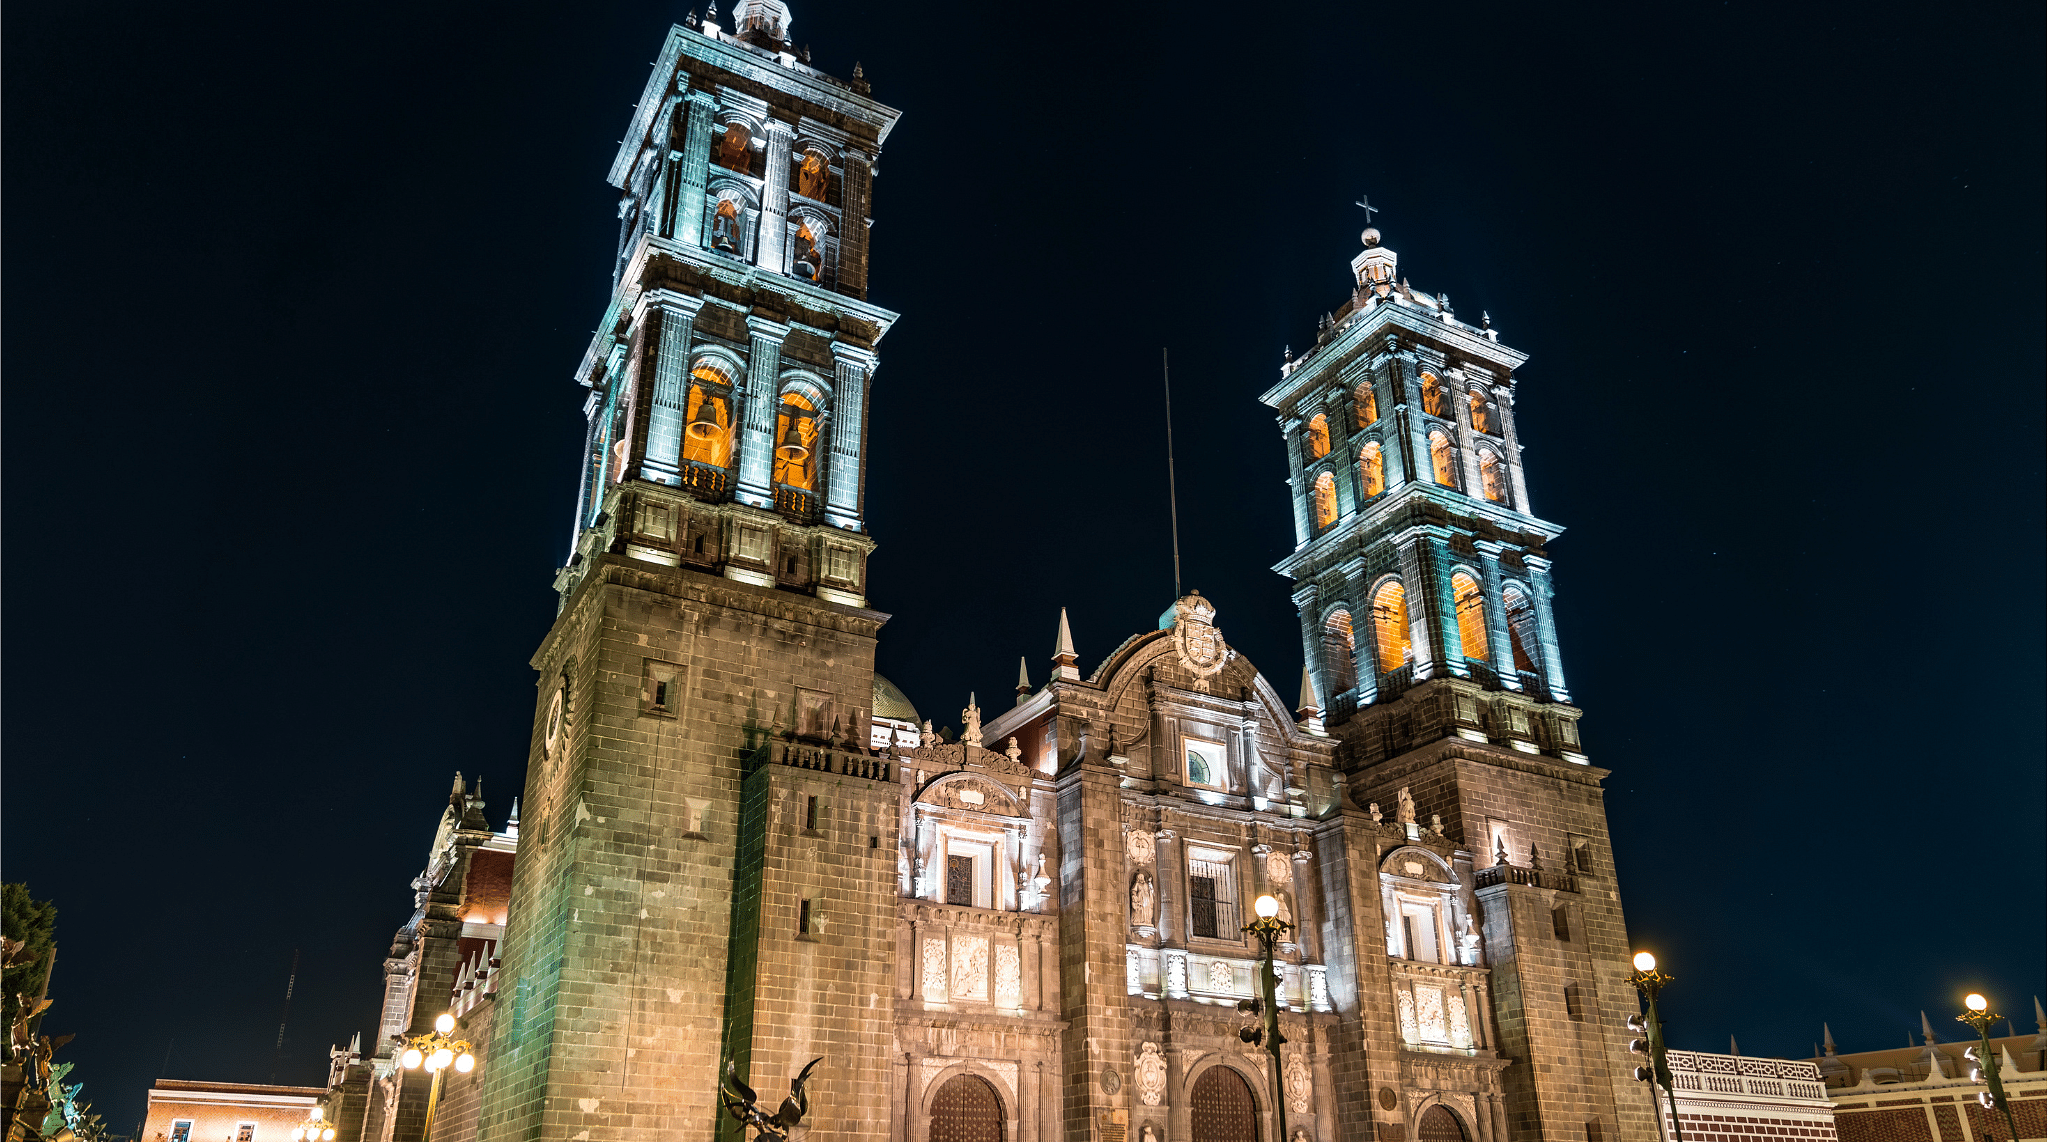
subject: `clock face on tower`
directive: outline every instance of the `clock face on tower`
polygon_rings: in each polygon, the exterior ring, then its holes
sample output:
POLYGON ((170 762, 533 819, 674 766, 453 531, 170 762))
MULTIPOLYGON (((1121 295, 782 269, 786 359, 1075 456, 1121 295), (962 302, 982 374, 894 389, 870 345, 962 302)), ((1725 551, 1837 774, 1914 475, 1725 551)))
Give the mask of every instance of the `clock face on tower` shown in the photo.
POLYGON ((555 760, 562 729, 564 705, 565 701, 564 687, 558 687, 551 699, 544 725, 544 752, 550 761, 555 760))

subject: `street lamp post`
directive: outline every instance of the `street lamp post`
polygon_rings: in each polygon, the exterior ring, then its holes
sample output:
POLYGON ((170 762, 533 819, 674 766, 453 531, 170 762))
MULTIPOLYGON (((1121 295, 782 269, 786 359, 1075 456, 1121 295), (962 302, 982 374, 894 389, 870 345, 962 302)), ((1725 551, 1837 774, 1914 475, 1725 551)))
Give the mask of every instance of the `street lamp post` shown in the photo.
POLYGON ((291 1136, 294 1142, 334 1142, 336 1132, 332 1124, 324 1120, 324 1109, 317 1105, 310 1108, 308 1120, 294 1128, 291 1136))
POLYGON ((1260 1006, 1264 1019, 1262 1028, 1255 1033, 1249 1031, 1240 1033, 1253 1043, 1262 1041, 1270 1057, 1275 1128, 1272 1138, 1273 1142, 1285 1142, 1286 1134, 1281 1049, 1284 1039, 1279 1032, 1275 959, 1276 945, 1281 935, 1294 926, 1278 920, 1279 903, 1273 895, 1262 895, 1253 903, 1257 918, 1242 928, 1258 939, 1261 949, 1260 1006))
POLYGON ((477 1064, 469 1042, 452 1037, 457 1023, 452 1014, 444 1012, 435 1019, 434 1032, 410 1037, 400 1036, 394 1037, 403 1045, 399 1062, 406 1070, 416 1070, 424 1066, 432 1076, 421 1142, 429 1141, 445 1073, 451 1067, 459 1073, 468 1074, 477 1064))
POLYGON ((1634 971, 1629 978, 1647 1000, 1647 1016, 1644 1022, 1646 1038, 1640 1047, 1632 1043, 1631 1047, 1648 1055, 1651 1061, 1650 1074, 1646 1076, 1638 1068, 1638 1078, 1649 1077, 1665 1089, 1669 1103, 1674 1142, 1683 1142, 1683 1138, 1671 1075, 1667 1064, 1665 1043, 1658 1012, 1657 999, 1660 990, 1674 978, 1656 970, 1656 958, 1650 952, 1638 952, 1633 958, 1634 971))
MULTIPOLYGON (((2008 1127, 2009 1137, 2014 1142, 2019 1138, 2014 1118, 2000 1079, 2000 1063, 1989 1042, 1988 1027, 2003 1017, 1988 1010, 1988 1000, 1982 994, 1972 993, 1965 997, 1967 1011, 1956 1018, 1977 1030, 1980 1036, 1980 1046, 1965 1051, 1966 1056, 1974 1055, 1973 1060, 1988 1090, 1979 1094, 1980 1105, 1988 1109, 1995 1108, 2002 1112, 2008 1127)), ((1979 1073, 1972 1073, 1972 1079, 1979 1078, 1979 1073)))

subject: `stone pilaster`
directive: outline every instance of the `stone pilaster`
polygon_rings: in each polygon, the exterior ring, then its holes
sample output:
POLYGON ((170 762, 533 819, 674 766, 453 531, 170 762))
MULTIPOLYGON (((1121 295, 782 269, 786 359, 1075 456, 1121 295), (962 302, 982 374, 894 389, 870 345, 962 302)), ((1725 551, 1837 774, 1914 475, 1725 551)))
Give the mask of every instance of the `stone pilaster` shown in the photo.
POLYGON ((1536 614, 1544 683, 1557 701, 1570 702, 1571 698, 1563 674, 1551 604, 1553 590, 1549 572, 1549 560, 1533 556, 1525 556, 1533 608, 1536 614))
POLYGON ((641 478, 671 485, 678 484, 693 321, 703 299, 667 290, 655 290, 642 297, 643 314, 658 322, 657 346, 654 364, 646 454, 640 469, 641 478))
POLYGON ((863 461, 866 451, 866 429, 867 381, 878 359, 871 351, 836 341, 832 346, 835 374, 833 401, 834 419, 827 460, 825 523, 854 532, 864 530, 862 496, 864 488, 863 461))
POLYGON ((1479 552, 1483 577, 1484 611, 1491 664, 1504 687, 1517 690, 1521 688, 1519 673, 1514 661, 1511 636, 1503 601, 1504 584, 1500 566, 1500 556, 1504 545, 1497 541, 1477 540, 1474 548, 1479 552))
POLYGON ((1501 425, 1504 453, 1502 459, 1508 466, 1515 509, 1525 514, 1532 514, 1529 504, 1520 446, 1517 439, 1513 411, 1513 389, 1503 385, 1493 387, 1501 425))
POLYGON ((838 281, 839 291, 864 300, 869 269, 868 231, 872 221, 870 199, 873 155, 857 148, 849 147, 842 152, 841 236, 838 281))
POLYGON ((786 273, 788 269, 788 227, 787 223, 791 167, 790 153, 794 130, 790 124, 771 118, 765 124, 763 130, 766 137, 760 227, 756 264, 772 273, 786 273))
POLYGON ((684 134, 680 151, 670 151, 669 159, 672 169, 672 186, 668 236, 681 243, 694 246, 703 243, 704 193, 708 170, 711 129, 716 100, 709 92, 688 89, 689 76, 678 72, 676 83, 688 105, 684 134))
POLYGON ((741 502, 764 508, 773 507, 773 436, 779 392, 781 345, 788 332, 788 325, 755 314, 747 318, 750 341, 746 394, 739 445, 740 455, 737 496, 741 502))

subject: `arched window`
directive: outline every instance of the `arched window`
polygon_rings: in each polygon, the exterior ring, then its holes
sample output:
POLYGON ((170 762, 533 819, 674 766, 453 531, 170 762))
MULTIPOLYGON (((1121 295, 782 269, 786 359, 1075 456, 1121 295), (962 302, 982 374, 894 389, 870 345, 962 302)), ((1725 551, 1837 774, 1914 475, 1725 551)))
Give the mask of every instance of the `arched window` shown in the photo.
POLYGON ((1474 389, 1469 392, 1468 403, 1470 426, 1474 431, 1485 433, 1493 433, 1488 413, 1486 397, 1482 389, 1474 389))
POLYGON ((1503 609, 1507 624, 1515 667, 1518 672, 1526 674, 1537 674, 1534 651, 1536 643, 1534 610, 1526 594, 1517 587, 1510 585, 1503 590, 1503 609))
POLYGON ((812 222, 806 218, 799 223, 792 245, 792 274, 815 282, 821 278, 824 258, 820 245, 821 234, 814 232, 812 222))
POLYGON ((814 490, 817 467, 819 433, 815 405, 801 393, 789 392, 782 396, 776 423, 773 477, 775 483, 807 491, 814 490))
POLYGON ((1378 442, 1368 442, 1361 451, 1360 470, 1363 495, 1367 500, 1385 492, 1384 458, 1381 446, 1378 442))
POLYGON ((1482 491, 1485 498, 1491 502, 1507 503, 1506 475, 1499 456, 1489 449, 1481 449, 1479 459, 1479 463, 1482 491))
POLYGON ((751 132, 741 123, 732 121, 713 144, 713 159, 719 166, 745 173, 750 173, 751 132))
POLYGON ((827 199, 829 184, 829 165, 825 156, 812 150, 802 156, 797 172, 797 192, 804 197, 821 202, 827 199))
POLYGON ((1433 478, 1438 485, 1456 488, 1455 468, 1452 445, 1446 433, 1440 430, 1432 430, 1428 437, 1430 449, 1433 478))
POLYGON ((720 363, 708 359, 700 359, 693 366, 684 409, 686 427, 683 444, 683 459, 716 468, 726 468, 730 462, 732 433, 729 395, 733 389, 733 378, 720 363))
POLYGON ((1416 1133, 1416 1142, 1468 1142, 1468 1136, 1456 1115, 1442 1105, 1433 1105, 1421 1116, 1416 1133))
POLYGON ((1228 1066, 1216 1065, 1204 1072, 1196 1081, 1190 1095, 1190 1130, 1193 1142, 1258 1142, 1258 1111, 1250 1088, 1242 1076, 1228 1066))
POLYGON ((740 250, 741 215, 739 205, 728 198, 719 202, 712 220, 710 246, 714 249, 737 254, 740 250))
POLYGON ((1484 610, 1483 594, 1473 576, 1459 571, 1452 578, 1457 623, 1464 658, 1484 663, 1488 661, 1488 649, 1484 610))
POLYGON ((1376 423, 1379 417, 1377 408, 1375 391, 1370 382, 1359 386, 1355 398, 1358 427, 1364 428, 1376 423))
POLYGON ((1338 509, 1334 478, 1329 472, 1324 472, 1317 476, 1313 486, 1313 499, 1315 527, 1319 531, 1331 525, 1338 519, 1338 509))
POLYGON ((1379 671, 1385 673, 1399 669, 1409 661, 1411 656, 1408 618, 1406 613, 1404 588, 1398 580, 1389 580, 1381 586, 1375 594, 1372 605, 1373 623, 1379 671))
POLYGON ((942 1084, 932 1098, 929 1134, 930 1142, 1004 1142, 1004 1117, 1000 1099, 992 1085, 977 1075, 957 1074, 942 1084))
POLYGON ((1319 414, 1309 419, 1305 437, 1310 459, 1319 459, 1330 451, 1330 438, 1328 425, 1325 415, 1319 414))
POLYGON ((1337 610, 1325 620, 1323 635, 1324 664, 1327 672, 1325 701, 1356 686, 1355 648, 1351 616, 1347 610, 1337 610))
POLYGON ((1423 411, 1430 416, 1443 417, 1445 404, 1442 387, 1437 377, 1433 374, 1424 371, 1420 377, 1423 411))

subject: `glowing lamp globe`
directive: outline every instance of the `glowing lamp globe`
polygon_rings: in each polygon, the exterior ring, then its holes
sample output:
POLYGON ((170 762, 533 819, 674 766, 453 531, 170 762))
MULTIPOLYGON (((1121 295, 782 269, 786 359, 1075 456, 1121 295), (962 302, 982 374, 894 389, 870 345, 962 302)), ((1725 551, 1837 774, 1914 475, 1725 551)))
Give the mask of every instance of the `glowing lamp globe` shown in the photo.
POLYGON ((322 1142, 332 1142, 335 1137, 335 1131, 333 1127, 327 1127, 322 1131, 321 1136, 322 1142))
POLYGON ((435 1051, 429 1062, 429 1066, 435 1070, 445 1069, 451 1065, 454 1059, 453 1051, 444 1047, 435 1051))
POLYGON ((302 1142, 305 1135, 305 1129, 302 1127, 296 1127, 292 1132, 292 1139, 296 1142, 302 1142))
POLYGON ((322 1120, 324 1116, 324 1109, 317 1105, 311 1108, 309 1115, 310 1119, 317 1121, 322 1120))
POLYGON ((453 1015, 445 1012, 435 1018, 435 1030, 444 1035, 453 1032, 455 1025, 455 1021, 453 1015))
POLYGON ((1652 971, 1656 968, 1657 961, 1653 954, 1646 952, 1637 952, 1633 958, 1634 967, 1639 971, 1647 972, 1652 971))
POLYGON ((424 1057, 417 1048, 409 1048, 401 1055, 401 1063, 404 1068, 409 1070, 418 1069, 422 1064, 424 1057))
POLYGON ((1277 916, 1279 909, 1279 903, 1273 895, 1262 895, 1255 901, 1254 908, 1257 915, 1263 919, 1272 919, 1277 916))
POLYGON ((465 1074, 469 1073, 474 1069, 476 1061, 473 1054, 466 1052, 456 1058, 454 1065, 456 1072, 465 1074))
POLYGON ((1972 1012, 1984 1012, 1988 1007, 1988 1001, 1984 995, 1972 993, 1965 997, 1965 1004, 1972 1012))

